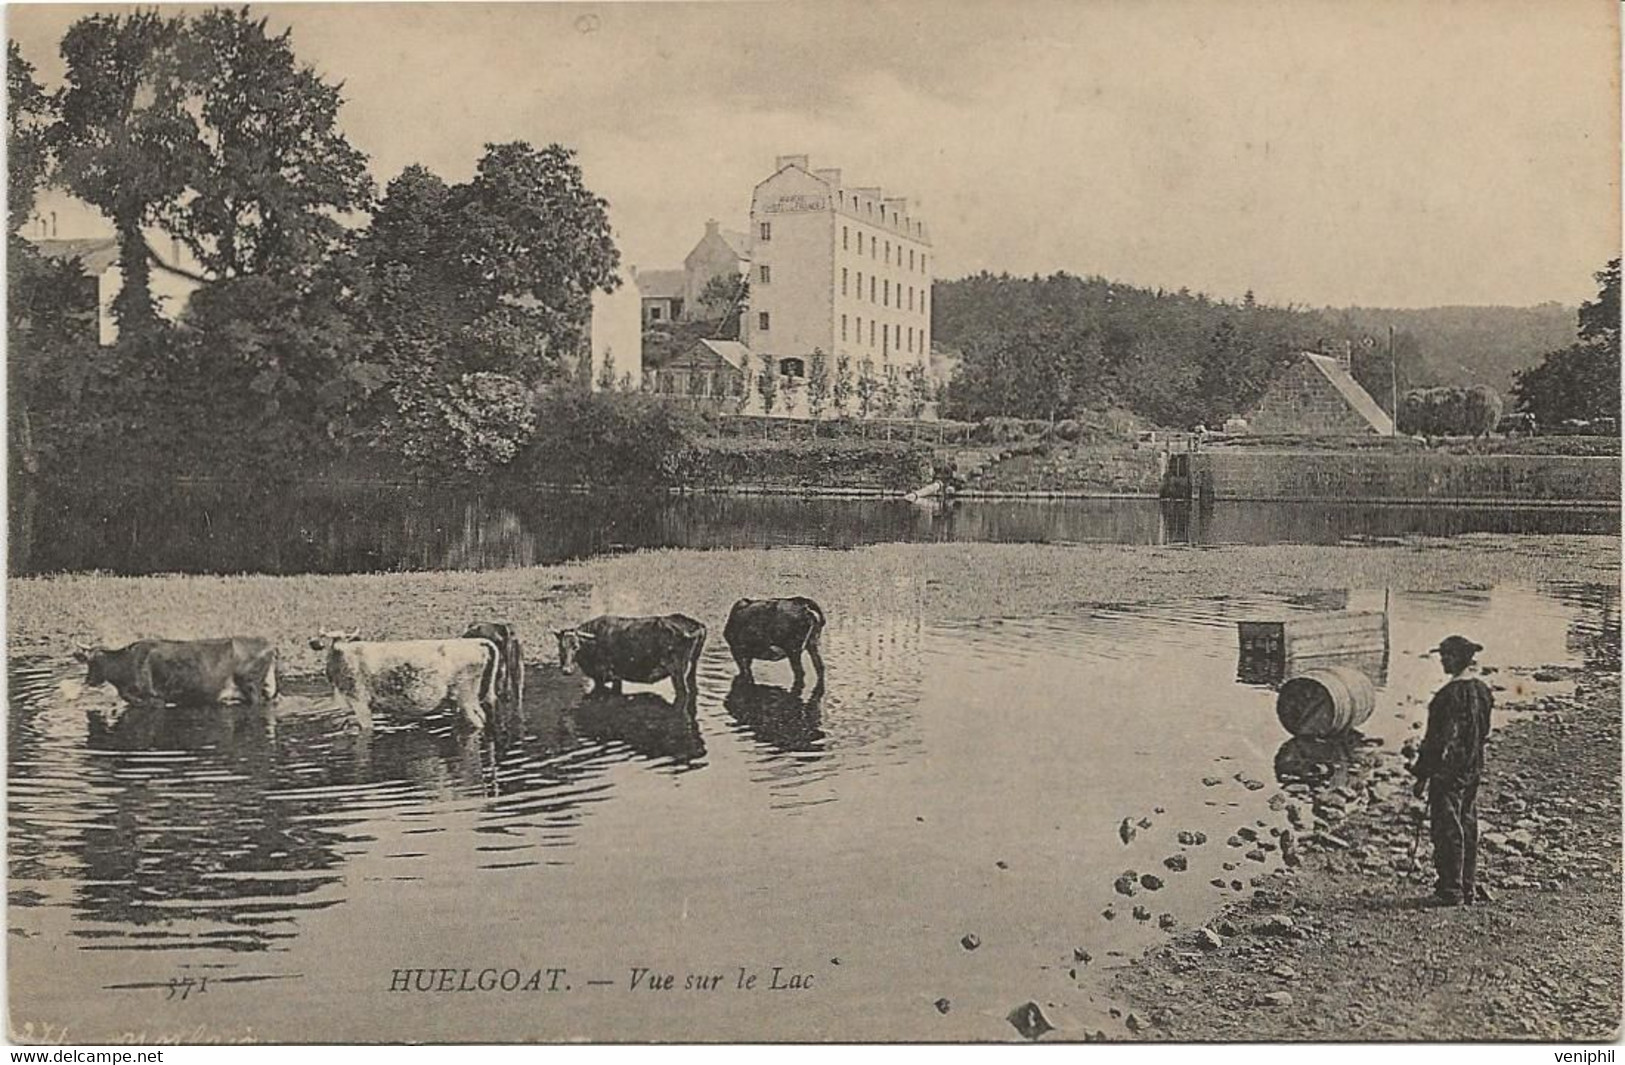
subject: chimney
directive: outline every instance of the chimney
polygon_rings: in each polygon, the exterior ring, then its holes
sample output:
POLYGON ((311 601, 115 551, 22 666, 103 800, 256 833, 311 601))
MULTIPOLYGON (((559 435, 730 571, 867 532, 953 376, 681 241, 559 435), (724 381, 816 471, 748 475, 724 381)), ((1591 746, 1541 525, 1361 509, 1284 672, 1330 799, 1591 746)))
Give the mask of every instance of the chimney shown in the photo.
POLYGON ((839 188, 841 184, 842 171, 838 168, 829 168, 814 171, 815 176, 834 188, 839 188))
POLYGON ((809 167, 809 157, 803 153, 798 155, 783 155, 776 157, 775 170, 781 170, 789 166, 795 166, 805 170, 809 167))
POLYGON ((719 222, 715 219, 708 219, 705 224, 705 232, 706 236, 710 236, 717 235, 719 230, 719 222))

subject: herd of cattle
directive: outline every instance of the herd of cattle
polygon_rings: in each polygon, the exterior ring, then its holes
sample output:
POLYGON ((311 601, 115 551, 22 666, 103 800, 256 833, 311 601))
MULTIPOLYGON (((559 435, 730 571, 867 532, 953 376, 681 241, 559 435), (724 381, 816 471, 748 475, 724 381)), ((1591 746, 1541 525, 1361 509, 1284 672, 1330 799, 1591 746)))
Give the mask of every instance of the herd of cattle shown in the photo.
MULTIPOLYGON (((522 706, 525 668, 521 643, 512 624, 480 622, 458 638, 367 642, 358 631, 321 633, 310 641, 311 649, 326 652, 325 673, 337 696, 364 730, 372 728, 375 709, 393 720, 415 720, 449 708, 473 727, 484 727, 500 709, 518 713, 522 706)), ((269 641, 254 636, 198 640, 139 640, 119 649, 81 648, 73 656, 87 666, 87 685, 109 684, 131 705, 203 705, 231 702, 262 703, 278 697, 277 650, 269 641)), ((646 617, 599 616, 556 633, 560 669, 567 675, 578 669, 598 688, 619 692, 623 682, 651 684, 671 679, 678 704, 694 715, 697 666, 708 633, 704 624, 683 614, 646 617)), ((744 681, 752 681, 752 661, 788 659, 797 687, 804 683, 803 653, 811 658, 820 686, 825 676, 819 641, 826 619, 817 603, 806 597, 738 600, 731 609, 723 634, 744 681)))

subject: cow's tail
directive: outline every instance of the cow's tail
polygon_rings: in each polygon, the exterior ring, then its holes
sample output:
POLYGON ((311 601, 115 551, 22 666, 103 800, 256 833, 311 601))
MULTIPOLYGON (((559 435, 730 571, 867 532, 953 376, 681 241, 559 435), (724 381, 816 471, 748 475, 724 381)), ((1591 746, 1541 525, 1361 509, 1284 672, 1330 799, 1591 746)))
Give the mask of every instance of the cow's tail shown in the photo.
POLYGON ((826 619, 819 605, 808 597, 798 597, 798 601, 808 612, 812 617, 814 622, 808 638, 816 637, 826 625, 826 619))

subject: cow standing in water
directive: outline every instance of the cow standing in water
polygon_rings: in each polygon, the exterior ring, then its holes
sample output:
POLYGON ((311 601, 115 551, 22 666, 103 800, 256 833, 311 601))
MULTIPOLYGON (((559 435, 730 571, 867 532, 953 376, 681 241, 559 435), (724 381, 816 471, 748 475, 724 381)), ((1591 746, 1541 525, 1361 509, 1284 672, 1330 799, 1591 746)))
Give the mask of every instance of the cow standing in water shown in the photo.
POLYGON ((583 673, 594 681, 594 690, 605 688, 619 692, 623 681, 650 684, 669 678, 673 681, 677 704, 694 714, 698 661, 708 632, 701 622, 681 614, 650 617, 597 616, 571 629, 557 631, 561 671, 569 675, 578 665, 583 673))
POLYGON ((276 650, 267 640, 251 636, 201 640, 138 640, 121 649, 79 648, 73 658, 87 665, 87 686, 111 683, 126 702, 135 705, 204 705, 234 702, 256 704, 277 698, 276 650))
POLYGON ((495 684, 498 702, 514 714, 522 712, 524 677, 523 651, 514 626, 508 623, 483 622, 474 624, 463 634, 463 638, 484 639, 495 645, 498 651, 498 666, 495 684))
POLYGON ((323 632, 309 642, 312 650, 326 650, 325 672, 337 695, 348 707, 363 730, 372 729, 374 709, 381 709, 394 718, 421 719, 446 705, 459 710, 467 724, 482 728, 495 704, 499 654, 496 644, 484 639, 452 639, 375 642, 358 640, 359 633, 323 632))
POLYGON ((788 659, 798 688, 806 682, 801 653, 808 654, 818 675, 818 684, 823 685, 825 670, 820 651, 820 637, 825 624, 825 616, 816 602, 804 597, 767 599, 742 599, 734 604, 724 630, 724 637, 743 677, 753 681, 752 661, 788 659))

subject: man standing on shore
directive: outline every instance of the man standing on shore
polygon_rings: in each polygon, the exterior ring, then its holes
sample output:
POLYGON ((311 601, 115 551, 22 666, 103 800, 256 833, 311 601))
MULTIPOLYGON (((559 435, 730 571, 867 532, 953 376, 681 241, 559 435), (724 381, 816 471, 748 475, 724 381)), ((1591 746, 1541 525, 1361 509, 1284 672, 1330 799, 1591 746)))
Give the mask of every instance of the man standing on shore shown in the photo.
POLYGON ((1483 769, 1485 746, 1490 732, 1493 697, 1487 684, 1478 677, 1473 658, 1483 647, 1459 635, 1451 635, 1435 649, 1450 680, 1435 694, 1429 705, 1427 730, 1412 772, 1418 777, 1414 793, 1420 799, 1427 790, 1436 879, 1434 898, 1438 905, 1465 905, 1475 902, 1477 846, 1476 798, 1483 769))

